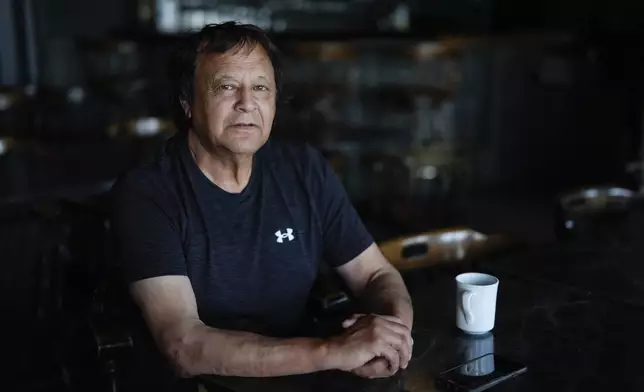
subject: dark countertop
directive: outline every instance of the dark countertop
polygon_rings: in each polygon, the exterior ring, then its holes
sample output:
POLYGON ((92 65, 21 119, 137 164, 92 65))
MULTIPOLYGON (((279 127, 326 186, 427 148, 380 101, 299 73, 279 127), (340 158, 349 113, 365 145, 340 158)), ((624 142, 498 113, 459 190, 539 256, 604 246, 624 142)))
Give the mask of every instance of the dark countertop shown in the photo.
POLYGON ((493 391, 576 391, 597 390, 644 391, 644 373, 640 371, 639 359, 644 348, 644 336, 639 333, 644 325, 644 288, 644 274, 637 273, 641 259, 634 248, 623 248, 618 264, 603 251, 586 247, 553 245, 525 249, 494 260, 489 260, 473 265, 454 266, 426 271, 415 271, 404 275, 414 301, 415 319, 413 335, 415 340, 414 355, 409 367, 390 379, 364 380, 343 372, 327 372, 300 376, 263 379, 210 377, 204 379, 207 385, 220 385, 235 391, 434 391, 434 379, 438 373, 463 362, 463 353, 477 341, 461 333, 455 327, 455 286, 453 279, 458 273, 468 270, 491 272, 500 278, 495 329, 487 339, 493 340, 493 351, 502 356, 528 365, 527 373, 495 387, 493 391))
POLYGON ((548 282, 566 287, 584 290, 594 297, 644 308, 644 246, 640 238, 644 228, 644 208, 635 208, 617 224, 605 227, 604 232, 593 238, 579 236, 561 244, 544 244, 528 247, 495 259, 493 263, 482 263, 481 268, 493 274, 503 275, 533 283, 548 282))

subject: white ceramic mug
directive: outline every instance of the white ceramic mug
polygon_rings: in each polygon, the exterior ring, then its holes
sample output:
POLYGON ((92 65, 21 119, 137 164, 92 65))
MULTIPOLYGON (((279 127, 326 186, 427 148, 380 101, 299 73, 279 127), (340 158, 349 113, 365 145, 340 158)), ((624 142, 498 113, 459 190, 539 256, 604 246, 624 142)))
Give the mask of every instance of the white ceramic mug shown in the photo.
POLYGON ((462 361, 467 364, 461 367, 459 372, 463 375, 470 376, 485 376, 495 371, 494 356, 489 354, 494 354, 494 337, 491 332, 486 334, 476 335, 463 334, 458 340, 460 353, 461 351, 462 361))
POLYGON ((474 334, 482 334, 490 331, 494 328, 495 320, 496 300, 499 281, 496 277, 490 275, 479 273, 466 273, 456 276, 457 290, 457 302, 456 321, 457 327, 467 333, 474 334))

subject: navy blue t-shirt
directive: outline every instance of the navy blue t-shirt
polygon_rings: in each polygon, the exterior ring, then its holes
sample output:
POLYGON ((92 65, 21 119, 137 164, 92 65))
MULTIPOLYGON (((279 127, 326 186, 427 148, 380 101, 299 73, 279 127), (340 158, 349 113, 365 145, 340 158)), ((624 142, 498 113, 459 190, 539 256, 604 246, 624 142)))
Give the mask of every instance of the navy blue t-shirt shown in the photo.
POLYGON ((127 280, 131 282, 164 275, 185 275, 189 277, 196 297, 200 317, 206 324, 217 328, 247 330, 276 336, 294 333, 300 324, 312 286, 323 261, 334 267, 350 261, 374 242, 350 202, 340 182, 321 154, 309 146, 301 146, 269 141, 255 155, 249 184, 241 193, 231 194, 216 186, 202 173, 191 156, 185 134, 177 134, 167 144, 154 162, 131 171, 118 182, 115 188, 114 230, 127 280))

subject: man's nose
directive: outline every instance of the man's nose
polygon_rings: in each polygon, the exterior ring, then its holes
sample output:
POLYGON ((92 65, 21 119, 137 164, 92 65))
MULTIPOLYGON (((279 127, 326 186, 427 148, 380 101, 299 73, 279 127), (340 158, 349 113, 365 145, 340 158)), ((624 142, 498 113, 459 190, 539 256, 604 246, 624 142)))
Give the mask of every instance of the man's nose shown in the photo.
POLYGON ((250 112, 256 109, 257 106, 254 99, 251 88, 243 87, 238 90, 238 98, 236 104, 236 110, 244 112, 250 112))

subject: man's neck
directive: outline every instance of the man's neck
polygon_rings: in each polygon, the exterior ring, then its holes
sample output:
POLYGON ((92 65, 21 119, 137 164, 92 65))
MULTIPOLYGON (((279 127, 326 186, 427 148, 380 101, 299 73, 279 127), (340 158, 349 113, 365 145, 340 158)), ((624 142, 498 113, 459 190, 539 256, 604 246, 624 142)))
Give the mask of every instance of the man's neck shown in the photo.
POLYGON ((251 154, 240 156, 220 147, 211 147, 207 148, 195 134, 191 131, 188 135, 188 144, 193 158, 197 165, 207 178, 216 185, 227 192, 232 193, 239 193, 243 191, 248 184, 250 180, 252 169, 253 156, 251 154))

